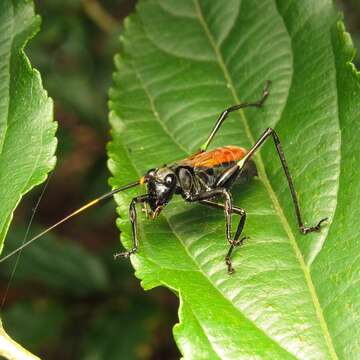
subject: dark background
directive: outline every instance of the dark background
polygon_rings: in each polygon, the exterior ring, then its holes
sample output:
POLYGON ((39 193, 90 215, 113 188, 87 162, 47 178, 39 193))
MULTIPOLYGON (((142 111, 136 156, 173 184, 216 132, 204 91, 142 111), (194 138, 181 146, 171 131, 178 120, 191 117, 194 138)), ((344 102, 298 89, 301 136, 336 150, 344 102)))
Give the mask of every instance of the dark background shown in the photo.
MULTIPOLYGON (((0 269, 0 294, 7 292, 6 301, 1 308, 5 328, 19 343, 45 359, 178 359, 180 355, 172 338, 172 327, 177 321, 178 299, 168 290, 160 288, 145 293, 133 275, 133 271, 128 261, 113 261, 112 254, 119 250, 119 232, 115 226, 115 202, 110 202, 100 209, 93 209, 61 227, 23 252, 14 276, 7 291, 8 278, 14 265, 11 261, 0 269)), ((27 48, 27 53, 32 63, 41 73, 45 88, 54 101, 55 109, 55 118, 59 123, 58 137, 57 166, 46 186, 42 185, 26 196, 17 210, 6 244, 6 250, 13 248, 22 241, 28 224, 40 195, 44 191, 30 230, 30 236, 57 221, 67 213, 93 198, 109 190, 107 183, 109 175, 106 165, 107 158, 105 148, 109 138, 107 99, 113 68, 113 56, 118 51, 123 19, 134 10, 136 0, 99 1, 91 0, 57 0, 45 1, 37 0, 36 12, 42 16, 41 32, 32 40, 27 48)), ((360 2, 356 0, 337 1, 337 6, 345 12, 346 27, 351 33, 356 47, 360 48, 360 2)))

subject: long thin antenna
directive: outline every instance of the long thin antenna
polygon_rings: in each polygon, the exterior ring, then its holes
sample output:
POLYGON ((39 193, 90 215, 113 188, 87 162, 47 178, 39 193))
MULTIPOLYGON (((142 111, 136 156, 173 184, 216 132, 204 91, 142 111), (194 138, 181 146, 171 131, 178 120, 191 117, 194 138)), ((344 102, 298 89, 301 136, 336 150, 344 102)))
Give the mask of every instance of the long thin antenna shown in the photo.
MULTIPOLYGON (((33 209, 32 208, 32 213, 24 236, 21 245, 23 245, 26 241, 28 237, 30 230, 32 224, 35 216, 35 214, 45 193, 47 187, 53 174, 54 173, 51 173, 48 178, 33 209)), ((16 260, 11 272, 1 303, 0 309, 2 310, 4 308, 8 293, 9 293, 10 287, 12 282, 15 275, 16 270, 20 260, 21 255, 21 251, 20 250, 17 254, 16 260)))
POLYGON ((16 249, 0 259, 0 263, 6 260, 26 247, 36 240, 52 230, 56 227, 89 208, 101 202, 110 198, 115 194, 121 191, 123 191, 136 186, 144 182, 143 178, 135 182, 128 184, 122 187, 114 189, 110 192, 103 195, 93 200, 76 210, 71 213, 56 223, 46 229, 16 249))

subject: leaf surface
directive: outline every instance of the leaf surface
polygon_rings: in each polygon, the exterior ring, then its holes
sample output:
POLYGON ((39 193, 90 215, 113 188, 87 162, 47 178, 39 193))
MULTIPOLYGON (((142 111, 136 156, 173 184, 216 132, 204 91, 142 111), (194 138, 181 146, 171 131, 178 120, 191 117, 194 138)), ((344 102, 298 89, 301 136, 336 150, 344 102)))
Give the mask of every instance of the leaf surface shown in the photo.
MULTIPOLYGON (((110 117, 113 139, 109 146, 109 167, 113 174, 112 185, 119 186, 142 176, 148 169, 183 158, 197 151, 205 140, 221 111, 236 103, 259 99, 265 80, 272 80, 271 94, 262 109, 240 111, 225 122, 211 146, 234 145, 250 147, 267 127, 274 127, 281 140, 300 201, 303 216, 307 225, 314 225, 323 217, 330 219, 320 232, 302 236, 298 231, 288 186, 273 144, 270 139, 255 157, 259 176, 247 184, 233 189, 234 203, 245 209, 248 215, 244 233, 251 237, 232 257, 236 273, 231 276, 227 274, 224 259, 227 249, 223 213, 186 203, 176 197, 156 222, 140 219, 140 252, 131 259, 145 290, 163 284, 178 293, 180 299, 179 322, 174 329, 175 338, 186 359, 335 359, 340 358, 355 359, 360 352, 359 319, 360 296, 354 285, 359 279, 359 227, 354 219, 359 216, 359 172, 355 171, 360 155, 357 139, 359 132, 359 77, 351 62, 354 52, 350 39, 329 0, 311 1, 268 0, 215 2, 208 0, 167 1, 151 0, 140 2, 136 14, 128 19, 122 41, 123 49, 115 61, 114 85, 110 95, 110 117)), ((118 222, 124 246, 131 247, 131 230, 127 216, 127 207, 132 196, 147 191, 139 188, 117 196, 120 218, 118 222)))
POLYGON ((56 129, 56 124, 53 120, 53 111, 52 102, 42 87, 40 75, 37 70, 32 68, 29 61, 24 52, 26 42, 35 35, 39 28, 40 18, 34 14, 32 2, 21 0, 6 0, 0 2, 0 139, 0 249, 1 249, 15 209, 23 195, 36 185, 44 181, 47 173, 55 166, 55 156, 56 140, 54 136, 56 129))

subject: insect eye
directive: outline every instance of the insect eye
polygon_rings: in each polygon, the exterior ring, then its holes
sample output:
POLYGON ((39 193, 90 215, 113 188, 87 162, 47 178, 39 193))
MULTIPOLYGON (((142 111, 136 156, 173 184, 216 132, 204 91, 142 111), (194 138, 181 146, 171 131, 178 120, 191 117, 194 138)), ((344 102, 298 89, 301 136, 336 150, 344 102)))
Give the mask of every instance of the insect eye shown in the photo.
POLYGON ((170 174, 165 177, 165 182, 167 185, 171 185, 174 181, 175 180, 175 176, 172 174, 170 174))

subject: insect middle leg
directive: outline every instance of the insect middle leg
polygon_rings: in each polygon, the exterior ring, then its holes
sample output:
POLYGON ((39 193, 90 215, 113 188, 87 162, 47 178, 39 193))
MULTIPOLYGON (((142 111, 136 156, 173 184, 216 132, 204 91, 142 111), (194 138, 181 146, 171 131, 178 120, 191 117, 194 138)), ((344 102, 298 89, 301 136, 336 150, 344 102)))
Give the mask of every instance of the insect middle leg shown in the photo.
MULTIPOLYGON (((225 258, 225 262, 228 268, 228 273, 231 274, 234 272, 234 268, 232 267, 231 256, 234 248, 243 244, 243 242, 247 237, 245 236, 240 239, 239 238, 243 230, 246 219, 246 213, 244 209, 234 206, 232 208, 232 212, 240 216, 240 219, 237 228, 236 232, 233 238, 229 241, 230 245, 228 252, 225 258)), ((218 209, 225 210, 225 205, 215 202, 208 200, 201 200, 200 203, 207 206, 218 209)))
POLYGON ((144 203, 148 201, 148 195, 146 194, 147 195, 143 195, 133 198, 130 204, 129 209, 129 216, 131 223, 132 227, 133 241, 133 248, 130 250, 123 252, 114 254, 114 258, 120 257, 124 257, 126 258, 135 253, 138 251, 138 244, 139 246, 137 227, 137 218, 136 205, 140 203, 144 203))
POLYGON ((216 122, 214 127, 211 132, 206 141, 201 147, 200 150, 201 152, 206 151, 208 147, 218 131, 222 124, 231 112, 244 108, 249 107, 261 107, 269 95, 269 87, 271 83, 268 79, 265 83, 262 96, 258 101, 252 102, 246 102, 235 105, 228 108, 222 112, 216 122))

